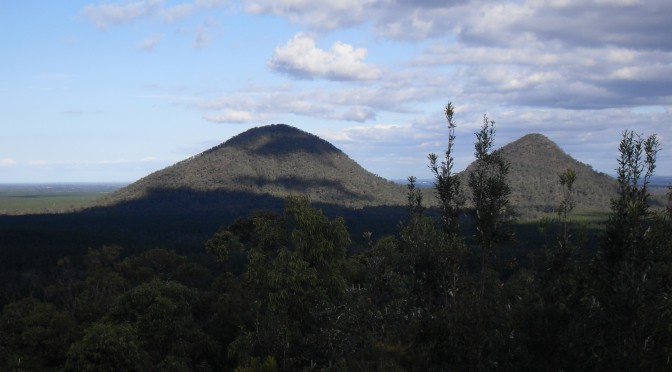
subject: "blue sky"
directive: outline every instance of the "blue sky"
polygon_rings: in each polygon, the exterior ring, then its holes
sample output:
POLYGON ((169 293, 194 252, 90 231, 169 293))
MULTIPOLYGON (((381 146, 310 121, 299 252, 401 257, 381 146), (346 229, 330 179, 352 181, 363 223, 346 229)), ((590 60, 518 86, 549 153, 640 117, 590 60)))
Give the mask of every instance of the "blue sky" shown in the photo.
POLYGON ((315 134, 335 144, 368 170, 390 179, 429 178, 426 154, 444 152, 447 132, 442 110, 449 100, 457 107, 457 169, 462 169, 472 160, 474 134, 486 114, 497 123, 496 147, 532 132, 543 133, 577 159, 611 175, 616 166, 617 148, 623 129, 658 135, 663 147, 658 158, 658 175, 672 175, 672 4, 669 0, 479 0, 416 1, 404 0, 329 1, 311 0, 224 0, 0 1, 2 57, 0 61, 0 183, 27 182, 91 182, 132 181, 216 145, 249 128, 274 123, 286 123, 315 134))

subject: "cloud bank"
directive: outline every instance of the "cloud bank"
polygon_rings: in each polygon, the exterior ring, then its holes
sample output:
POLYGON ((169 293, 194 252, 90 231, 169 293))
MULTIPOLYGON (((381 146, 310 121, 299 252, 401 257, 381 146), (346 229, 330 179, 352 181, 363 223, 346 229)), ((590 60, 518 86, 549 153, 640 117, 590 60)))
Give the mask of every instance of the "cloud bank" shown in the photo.
MULTIPOLYGON (((279 82, 259 82, 257 91, 233 88, 198 96, 189 104, 206 122, 263 124, 268 121, 287 122, 290 118, 318 124, 337 144, 380 166, 384 161, 408 161, 415 156, 421 164, 427 152, 441 152, 445 131, 441 108, 449 100, 458 106, 458 135, 470 137, 485 112, 502 125, 498 146, 531 131, 544 133, 582 161, 594 163, 601 170, 612 171, 620 132, 626 129, 658 134, 664 142, 672 140, 672 30, 668 16, 672 13, 671 0, 425 0, 421 1, 401 0, 244 0, 238 1, 200 0, 169 4, 161 0, 148 0, 87 6, 82 13, 98 28, 105 29, 155 17, 164 23, 187 21, 199 11, 230 4, 229 10, 250 17, 281 19, 286 34, 260 54, 264 60, 248 61, 265 67, 279 82), (340 40, 323 45, 322 40, 340 40)), ((189 25, 195 37, 194 48, 213 48, 208 27, 189 25)), ((659 157, 668 162, 658 167, 672 169, 672 146, 665 146, 659 157)), ((152 50, 161 39, 154 37, 139 43, 142 50, 152 50)), ((461 150, 470 155, 468 146, 461 150)))

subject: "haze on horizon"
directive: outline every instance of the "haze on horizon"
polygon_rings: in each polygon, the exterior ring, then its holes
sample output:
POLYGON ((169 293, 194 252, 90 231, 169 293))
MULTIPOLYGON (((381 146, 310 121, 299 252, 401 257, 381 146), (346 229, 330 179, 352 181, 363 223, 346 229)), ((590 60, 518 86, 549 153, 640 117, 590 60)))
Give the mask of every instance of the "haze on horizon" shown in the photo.
POLYGON ((672 2, 667 0, 435 1, 381 0, 362 1, 254 0, 120 0, 63 2, 12 1, 0 3, 0 20, 3 24, 0 95, 3 116, 0 143, 0 183, 41 182, 129 182, 208 149, 252 127, 283 122, 328 140, 370 171, 389 179, 430 178, 426 154, 444 152, 447 134, 442 109, 449 100, 457 107, 457 170, 462 170, 472 159, 474 135, 485 114, 497 122, 497 148, 529 133, 543 133, 574 158, 613 175, 622 131, 627 130, 658 135, 662 145, 657 164, 657 175, 672 176, 672 2))

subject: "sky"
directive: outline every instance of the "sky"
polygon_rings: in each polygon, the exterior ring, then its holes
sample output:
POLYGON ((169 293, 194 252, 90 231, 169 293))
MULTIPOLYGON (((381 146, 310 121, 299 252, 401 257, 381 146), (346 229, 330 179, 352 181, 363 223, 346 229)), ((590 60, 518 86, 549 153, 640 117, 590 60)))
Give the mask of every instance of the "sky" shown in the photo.
POLYGON ((288 124, 327 139, 368 170, 389 179, 431 178, 426 155, 445 152, 448 132, 443 110, 448 101, 456 107, 455 171, 463 169, 473 160, 473 142, 485 115, 496 122, 495 147, 500 147, 528 133, 542 133, 576 159, 610 175, 616 173, 618 145, 625 129, 646 135, 656 134, 662 145, 657 159, 657 175, 672 176, 672 0, 245 0, 162 0, 44 1, 0 1, 0 183, 51 182, 131 182, 219 144, 250 128, 276 123, 288 124))

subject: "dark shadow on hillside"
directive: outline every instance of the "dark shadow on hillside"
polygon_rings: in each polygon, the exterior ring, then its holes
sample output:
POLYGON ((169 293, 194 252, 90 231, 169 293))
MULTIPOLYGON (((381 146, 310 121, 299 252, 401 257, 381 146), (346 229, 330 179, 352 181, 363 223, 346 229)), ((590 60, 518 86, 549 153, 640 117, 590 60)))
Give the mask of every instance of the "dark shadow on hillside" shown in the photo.
MULTIPOLYGON (((125 255, 131 255, 155 248, 169 249, 196 259, 207 260, 203 244, 222 226, 229 225, 237 219, 246 217, 256 210, 265 210, 281 214, 284 210, 284 199, 266 195, 238 192, 200 192, 183 189, 154 189, 144 198, 122 202, 115 205, 92 208, 76 213, 0 216, 0 248, 3 258, 0 262, 0 272, 7 270, 54 269, 58 260, 64 257, 83 257, 87 250, 115 244, 122 246, 125 255)), ((354 245, 364 245, 363 232, 372 231, 375 237, 396 233, 398 222, 406 217, 406 207, 371 207, 360 209, 351 209, 327 203, 312 203, 331 218, 344 217, 354 245)))
POLYGON ((148 190, 147 194, 141 198, 125 201, 109 206, 89 208, 80 213, 87 215, 125 215, 148 216, 208 214, 223 215, 239 215, 241 211, 252 209, 282 210, 283 199, 257 193, 235 192, 218 190, 208 191, 198 191, 186 188, 154 188, 148 190))
MULTIPOLYGON (((342 153, 341 151, 330 143, 312 134, 300 130, 284 124, 276 124, 263 127, 251 129, 236 136, 227 141, 224 146, 240 147, 251 151, 253 154, 265 156, 269 155, 276 156, 286 155, 298 152, 313 154, 342 153), (258 139, 264 139, 263 143, 257 147, 258 139)), ((219 148, 219 146, 212 149, 213 150, 219 148)))
MULTIPOLYGON (((200 192, 184 189, 155 189, 142 199, 125 201, 111 206, 91 208, 77 213, 10 216, 0 216, 0 251, 3 258, 0 262, 0 272, 11 271, 26 273, 32 270, 56 270, 56 261, 67 256, 75 260, 81 260, 88 250, 116 244, 123 247, 123 255, 134 255, 147 250, 157 248, 169 249, 201 262, 208 262, 208 258, 203 245, 220 227, 231 224, 238 218, 248 217, 254 210, 265 210, 281 214, 284 210, 284 199, 271 196, 240 192, 200 192)), ((400 223, 409 219, 407 206, 385 206, 358 208, 350 208, 328 203, 313 203, 314 207, 322 209, 329 218, 344 217, 352 242, 351 251, 359 251, 368 248, 368 242, 363 237, 364 232, 373 232, 373 242, 386 235, 398 235, 400 223)), ((512 256, 523 262, 530 252, 537 251, 557 237, 552 230, 545 237, 540 234, 538 223, 531 222, 514 226, 517 237, 516 241, 501 247, 498 255, 504 263, 512 256)), ((600 224, 590 224, 588 234, 588 244, 582 246, 579 252, 587 252, 588 247, 596 248, 599 244, 600 224)), ((474 246, 472 226, 465 219, 462 233, 468 243, 474 246)), ((433 208, 428 208, 427 214, 438 219, 438 212, 433 208)))
POLYGON ((253 153, 261 156, 274 155, 286 155, 297 152, 303 152, 311 154, 338 153, 342 152, 332 145, 318 138, 314 138, 301 136, 284 136, 279 138, 273 138, 258 148, 253 150, 253 153))
POLYGON ((344 200, 354 200, 367 202, 371 202, 371 197, 353 192, 347 189, 342 183, 335 180, 321 179, 309 179, 297 176, 291 176, 279 177, 275 179, 271 179, 264 177, 243 176, 235 178, 235 182, 244 185, 252 185, 260 188, 265 187, 278 187, 289 191, 293 193, 302 194, 314 192, 319 192, 319 190, 324 190, 328 193, 336 193, 335 197, 344 200))

